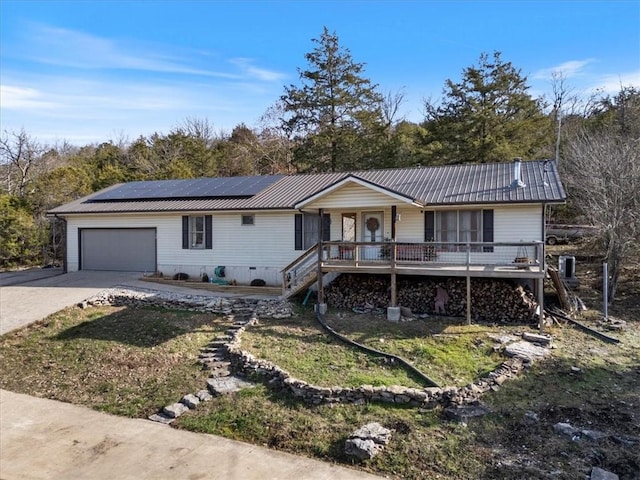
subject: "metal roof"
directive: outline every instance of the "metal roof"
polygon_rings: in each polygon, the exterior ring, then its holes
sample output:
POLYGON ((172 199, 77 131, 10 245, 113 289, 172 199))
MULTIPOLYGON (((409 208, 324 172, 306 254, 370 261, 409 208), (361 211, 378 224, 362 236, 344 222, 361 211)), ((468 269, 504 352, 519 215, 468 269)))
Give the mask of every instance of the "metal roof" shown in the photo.
MULTIPOLYGON (((230 195, 203 198, 199 196, 185 194, 188 185, 199 185, 192 180, 173 180, 160 182, 171 182, 164 191, 183 192, 179 197, 156 197, 150 198, 138 196, 127 197, 115 192, 139 191, 139 187, 125 187, 132 184, 119 184, 51 210, 49 214, 140 212, 170 212, 234 210, 292 209, 301 201, 314 195, 322 195, 322 191, 350 176, 355 177, 415 200, 419 204, 438 206, 447 205, 519 203, 560 203, 565 201, 566 194, 560 180, 555 162, 546 160, 520 162, 521 179, 525 186, 514 186, 514 163, 470 164, 330 173, 277 176, 237 177, 240 185, 246 185, 245 193, 251 191, 250 186, 264 187, 250 196, 230 195)), ((229 178, 197 180, 218 180, 222 186, 229 178)), ((222 187, 218 192, 228 192, 222 187)), ((158 183, 154 182, 131 182, 136 183, 158 183)))

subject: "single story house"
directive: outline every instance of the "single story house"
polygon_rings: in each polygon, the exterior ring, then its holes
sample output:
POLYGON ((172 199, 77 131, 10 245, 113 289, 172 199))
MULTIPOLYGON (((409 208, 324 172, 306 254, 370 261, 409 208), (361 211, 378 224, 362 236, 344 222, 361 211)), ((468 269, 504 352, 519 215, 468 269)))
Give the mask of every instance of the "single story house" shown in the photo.
MULTIPOLYGON (((113 186, 48 211, 49 215, 66 220, 66 270, 123 270, 170 275, 181 272, 194 276, 213 274, 217 266, 225 266, 225 277, 246 285, 258 277, 270 285, 282 285, 285 296, 301 291, 323 276, 347 272, 382 273, 409 275, 521 278, 533 281, 541 292, 544 273, 545 205, 565 202, 566 196, 554 161, 516 161, 511 163, 469 164, 330 173, 130 182, 113 186)), ((322 281, 318 297, 322 301, 322 281)))

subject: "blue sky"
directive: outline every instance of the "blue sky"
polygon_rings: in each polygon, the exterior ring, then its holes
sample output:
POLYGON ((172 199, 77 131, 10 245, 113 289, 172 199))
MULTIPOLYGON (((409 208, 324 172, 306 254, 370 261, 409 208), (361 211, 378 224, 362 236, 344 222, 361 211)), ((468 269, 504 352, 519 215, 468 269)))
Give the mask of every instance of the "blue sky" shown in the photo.
POLYGON ((421 121, 424 98, 440 98, 446 79, 460 80, 462 70, 476 63, 481 53, 499 51, 528 77, 532 95, 550 94, 550 72, 561 71, 576 94, 586 98, 597 89, 615 93, 621 84, 640 86, 640 0, 576 1, 269 1, 168 1, 82 0, 70 1, 0 0, 0 129, 14 132, 22 128, 45 144, 66 140, 79 145, 167 132, 189 118, 208 119, 217 131, 228 131, 241 122, 254 127, 265 110, 276 102, 286 85, 299 83, 297 68, 307 67, 304 55, 315 47, 310 39, 319 37, 324 26, 338 35, 341 45, 349 49, 355 61, 365 63, 365 74, 385 92, 405 91, 403 114, 408 120, 421 121))

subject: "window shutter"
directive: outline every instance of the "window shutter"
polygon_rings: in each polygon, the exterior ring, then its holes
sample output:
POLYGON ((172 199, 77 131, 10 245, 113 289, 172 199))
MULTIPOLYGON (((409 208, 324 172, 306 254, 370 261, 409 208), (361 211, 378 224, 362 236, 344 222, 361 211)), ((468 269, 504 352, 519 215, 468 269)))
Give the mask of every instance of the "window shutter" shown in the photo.
POLYGON ((206 215, 205 218, 205 249, 212 249, 212 216, 210 215, 206 215))
POLYGON ((424 211, 425 218, 424 237, 424 242, 431 242, 435 241, 435 211, 424 211))
MULTIPOLYGON (((483 217, 482 222, 482 242, 494 242, 494 210, 490 209, 488 210, 483 210, 482 213, 483 217)), ((489 246, 483 246, 483 252, 493 252, 493 247, 489 246)))
POLYGON ((330 229, 331 221, 330 214, 324 214, 322 219, 323 223, 323 236, 322 241, 330 241, 330 229))
POLYGON ((295 214, 294 219, 294 246, 295 250, 303 250, 303 240, 302 236, 303 214, 295 214))
POLYGON ((189 249, 189 217, 187 216, 182 216, 182 248, 185 249, 189 249))

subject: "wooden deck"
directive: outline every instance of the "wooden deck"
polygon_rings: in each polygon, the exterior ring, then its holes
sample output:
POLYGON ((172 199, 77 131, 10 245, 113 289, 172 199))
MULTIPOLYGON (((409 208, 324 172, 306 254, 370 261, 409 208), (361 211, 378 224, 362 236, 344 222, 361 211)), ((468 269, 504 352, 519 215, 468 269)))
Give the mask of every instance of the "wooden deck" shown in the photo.
POLYGON ((320 273, 352 273, 397 275, 486 278, 525 279, 541 280, 545 277, 544 254, 544 244, 539 242, 499 243, 443 243, 433 242, 411 243, 383 242, 324 242, 311 248, 282 270, 283 278, 283 293, 285 297, 293 295, 307 288, 316 281, 320 273))

